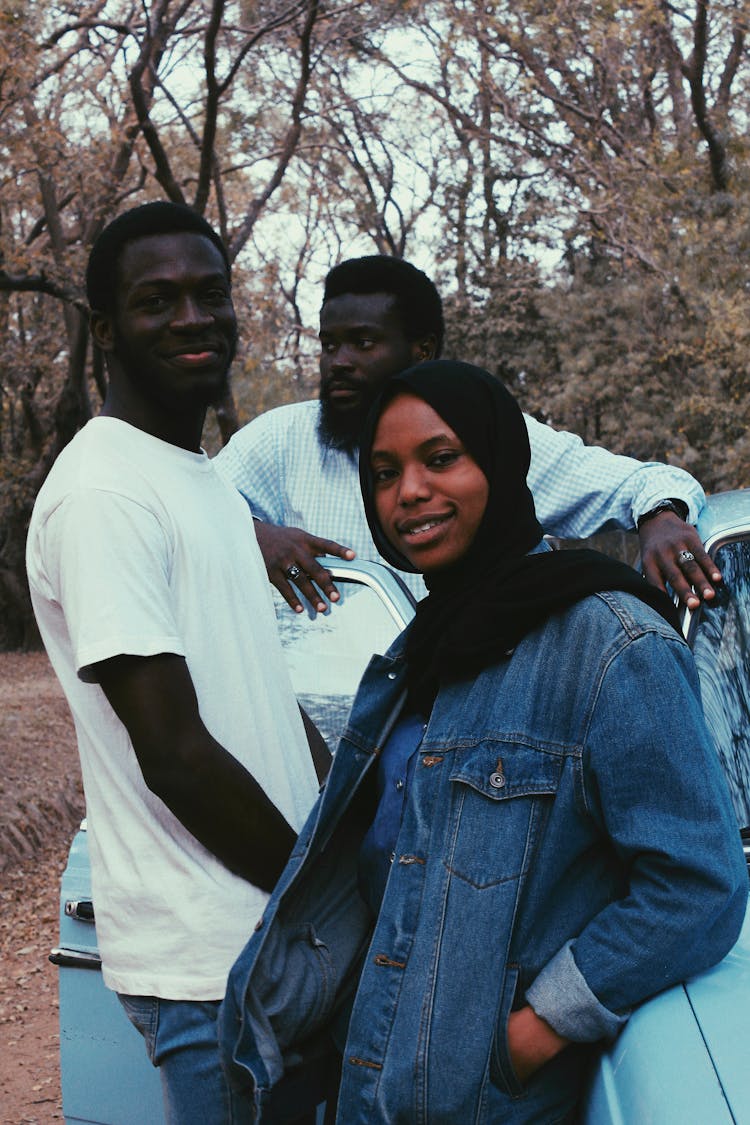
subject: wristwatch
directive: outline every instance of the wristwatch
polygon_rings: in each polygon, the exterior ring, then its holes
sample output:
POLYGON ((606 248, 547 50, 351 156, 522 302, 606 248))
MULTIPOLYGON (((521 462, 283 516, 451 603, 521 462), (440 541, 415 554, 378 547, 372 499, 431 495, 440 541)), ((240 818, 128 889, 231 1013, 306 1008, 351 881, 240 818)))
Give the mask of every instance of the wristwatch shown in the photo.
POLYGON ((683 501, 677 498, 668 498, 660 501, 651 509, 640 516, 637 521, 637 528, 640 529, 643 524, 660 514, 669 511, 677 515, 681 520, 686 521, 689 511, 688 505, 683 501))

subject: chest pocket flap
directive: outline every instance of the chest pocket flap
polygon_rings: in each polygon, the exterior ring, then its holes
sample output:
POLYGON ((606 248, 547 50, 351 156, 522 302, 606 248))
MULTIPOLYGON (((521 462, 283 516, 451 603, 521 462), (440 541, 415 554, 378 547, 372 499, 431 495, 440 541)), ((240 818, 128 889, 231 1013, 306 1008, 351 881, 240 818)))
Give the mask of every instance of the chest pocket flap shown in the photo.
POLYGON ((563 755, 507 742, 498 741, 456 751, 450 781, 464 783, 493 801, 556 793, 564 761, 563 755))
POLYGON ((450 776, 451 788, 450 817, 445 844, 445 863, 452 874, 468 888, 485 892, 494 887, 497 893, 514 894, 511 885, 523 874, 542 832, 548 810, 558 788, 564 761, 564 756, 499 741, 461 750, 457 748, 450 776))

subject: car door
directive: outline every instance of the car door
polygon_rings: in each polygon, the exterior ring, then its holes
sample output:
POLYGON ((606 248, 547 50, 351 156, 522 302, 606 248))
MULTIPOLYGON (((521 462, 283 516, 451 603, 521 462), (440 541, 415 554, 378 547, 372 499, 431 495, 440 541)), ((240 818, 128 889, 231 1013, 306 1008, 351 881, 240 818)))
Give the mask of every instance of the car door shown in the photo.
POLYGON ((274 599, 279 630, 295 693, 301 704, 316 724, 333 752, 341 735, 361 676, 373 653, 383 654, 414 614, 414 599, 399 578, 385 566, 375 563, 348 563, 328 557, 322 560, 334 577, 341 598, 323 614, 317 614, 308 606, 304 614, 296 614, 274 589, 274 599))

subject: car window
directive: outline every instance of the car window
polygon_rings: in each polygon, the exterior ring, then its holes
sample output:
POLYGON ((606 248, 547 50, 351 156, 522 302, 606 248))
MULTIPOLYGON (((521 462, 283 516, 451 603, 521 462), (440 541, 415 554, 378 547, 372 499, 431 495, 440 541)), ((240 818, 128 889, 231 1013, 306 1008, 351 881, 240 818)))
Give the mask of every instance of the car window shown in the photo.
POLYGON ((714 556, 724 578, 713 604, 705 603, 695 620, 691 641, 701 681, 704 710, 726 774, 740 826, 750 825, 750 539, 736 539, 722 545, 714 556))
POLYGON ((336 578, 336 585, 342 597, 325 615, 295 614, 274 590, 274 599, 280 634, 296 695, 323 735, 333 752, 344 727, 360 678, 373 653, 383 654, 401 630, 401 624, 375 588, 344 578, 336 578))

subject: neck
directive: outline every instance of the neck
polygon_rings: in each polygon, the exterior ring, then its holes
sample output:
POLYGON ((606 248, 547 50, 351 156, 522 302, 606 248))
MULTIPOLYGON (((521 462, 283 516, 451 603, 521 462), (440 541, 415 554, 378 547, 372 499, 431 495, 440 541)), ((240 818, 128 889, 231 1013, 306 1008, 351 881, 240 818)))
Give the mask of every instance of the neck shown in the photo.
POLYGON ((207 408, 202 406, 179 412, 143 398, 135 392, 129 383, 110 378, 109 386, 100 415, 117 418, 159 439, 192 452, 199 452, 202 432, 207 408))

